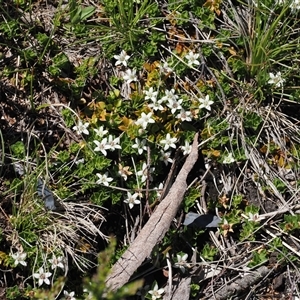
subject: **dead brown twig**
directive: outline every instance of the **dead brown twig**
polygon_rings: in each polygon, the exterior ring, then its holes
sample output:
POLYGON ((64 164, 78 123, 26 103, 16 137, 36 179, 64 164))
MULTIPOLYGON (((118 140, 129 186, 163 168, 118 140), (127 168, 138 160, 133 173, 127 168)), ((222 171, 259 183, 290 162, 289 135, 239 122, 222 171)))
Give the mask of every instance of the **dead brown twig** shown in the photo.
POLYGON ((115 264, 112 268, 111 272, 106 281, 111 290, 116 290, 126 284, 135 271, 150 254, 154 246, 162 239, 169 228, 174 218, 184 196, 187 187, 186 180, 188 175, 198 158, 198 132, 194 138, 192 149, 169 192, 157 207, 146 224, 142 229, 137 237, 134 241, 122 256, 115 264))

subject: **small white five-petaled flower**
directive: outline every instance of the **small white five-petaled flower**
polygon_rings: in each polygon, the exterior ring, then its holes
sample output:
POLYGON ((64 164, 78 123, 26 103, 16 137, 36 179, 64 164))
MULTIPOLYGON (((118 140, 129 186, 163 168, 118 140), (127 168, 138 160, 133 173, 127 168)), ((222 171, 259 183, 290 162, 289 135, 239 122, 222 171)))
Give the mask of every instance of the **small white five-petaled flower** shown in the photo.
POLYGON ((299 10, 300 8, 300 0, 296 0, 292 1, 292 3, 290 4, 290 8, 292 9, 299 10))
POLYGON ((190 111, 186 111, 182 108, 180 112, 177 116, 178 119, 181 119, 181 121, 185 121, 190 122, 192 120, 191 117, 191 113, 190 111))
POLYGON ((125 83, 129 84, 134 81, 137 81, 136 72, 136 70, 135 69, 131 70, 129 69, 125 71, 125 76, 124 74, 123 79, 127 82, 125 83))
POLYGON ((198 60, 197 59, 199 58, 199 54, 196 54, 191 51, 184 57, 188 60, 188 64, 189 66, 198 65, 200 64, 198 60))
POLYGON ((171 109, 171 113, 174 114, 177 110, 181 110, 182 108, 181 104, 183 101, 182 99, 176 100, 172 99, 174 100, 168 100, 168 102, 167 106, 171 109))
POLYGON ((277 87, 281 87, 283 84, 285 80, 281 77, 281 72, 277 72, 275 76, 273 73, 269 73, 270 78, 268 82, 270 84, 274 84, 276 88, 277 87))
POLYGON ((14 264, 16 267, 19 263, 20 264, 24 266, 27 266, 26 260, 25 262, 26 256, 27 254, 23 252, 16 252, 18 253, 11 254, 11 257, 15 260, 14 264))
POLYGON ((235 160, 232 153, 230 153, 224 158, 223 163, 226 164, 230 164, 234 162, 235 160))
POLYGON ((147 114, 146 114, 143 112, 142 111, 141 117, 136 121, 136 125, 138 125, 142 126, 143 129, 147 129, 146 128, 149 122, 150 123, 155 123, 155 121, 150 117, 152 117, 152 113, 150 112, 147 114))
POLYGON ((69 293, 66 291, 62 292, 64 293, 64 299, 67 300, 76 300, 75 296, 74 298, 75 292, 74 291, 69 293))
POLYGON ((149 294, 153 297, 150 299, 154 300, 159 299, 161 298, 163 293, 164 293, 164 289, 162 288, 158 289, 158 287, 157 283, 156 283, 152 291, 151 289, 149 292, 149 294))
POLYGON ((102 125, 100 128, 96 129, 93 130, 95 131, 97 136, 101 137, 101 138, 108 133, 108 130, 104 130, 104 128, 102 125))
POLYGON ((145 95, 145 100, 151 99, 150 100, 154 102, 158 99, 157 98, 158 92, 156 91, 154 91, 153 87, 150 87, 149 90, 145 90, 144 92, 146 96, 145 95))
POLYGON ((154 101, 152 103, 148 104, 148 107, 153 109, 155 111, 159 110, 160 111, 164 110, 164 107, 160 104, 162 104, 163 100, 158 100, 154 101))
POLYGON ((115 138, 114 139, 112 135, 109 135, 108 139, 107 144, 108 145, 110 150, 113 151, 116 149, 122 149, 122 148, 119 143, 120 143, 120 139, 119 137, 115 138))
POLYGON ((254 213, 254 214, 250 212, 248 214, 248 220, 254 222, 259 222, 261 218, 260 217, 258 213, 254 213))
POLYGON ((133 195, 129 192, 127 192, 127 196, 128 198, 124 200, 125 201, 123 202, 128 204, 130 209, 132 209, 136 204, 140 204, 140 200, 139 200, 136 198, 140 195, 138 193, 134 193, 133 195))
POLYGON ((187 267, 188 269, 190 266, 186 261, 188 257, 188 254, 182 254, 184 255, 177 254, 177 261, 174 265, 175 268, 178 268, 184 273, 187 267))
POLYGON ((169 149, 170 147, 176 149, 175 141, 176 143, 177 139, 174 137, 173 139, 169 133, 167 133, 166 138, 160 141, 160 144, 164 145, 164 148, 163 148, 165 151, 169 149))
POLYGON ((162 160, 165 164, 167 167, 168 163, 172 163, 174 161, 170 158, 171 152, 167 152, 161 151, 161 155, 160 160, 162 160))
POLYGON ((209 111, 211 110, 211 106, 214 102, 211 100, 209 100, 209 95, 206 95, 204 99, 203 98, 199 98, 198 100, 200 103, 199 109, 200 108, 204 108, 209 111))
POLYGON ((186 139, 185 141, 185 145, 180 147, 183 152, 183 156, 184 155, 190 154, 190 153, 192 149, 192 147, 186 139))
POLYGON ((120 54, 121 55, 114 55, 114 57, 117 61, 116 60, 115 66, 122 64, 126 67, 127 67, 127 61, 130 57, 131 56, 127 55, 125 51, 123 49, 120 54))
POLYGON ((173 72, 172 67, 171 69, 166 61, 165 61, 163 65, 160 64, 159 67, 160 72, 164 73, 168 73, 173 72))
POLYGON ((83 124, 81 120, 79 120, 76 126, 73 126, 73 130, 75 130, 77 134, 83 134, 81 133, 88 135, 89 135, 89 131, 86 129, 89 127, 89 123, 87 123, 87 122, 83 124))
POLYGON ((99 179, 96 182, 96 184, 103 184, 105 186, 109 186, 109 183, 114 180, 113 179, 113 178, 107 176, 107 173, 104 174, 104 175, 97 173, 96 174, 99 179))
POLYGON ((94 144, 95 143, 97 147, 93 150, 96 152, 100 151, 105 157, 107 155, 107 151, 106 150, 110 149, 110 147, 107 143, 107 138, 105 138, 100 142, 96 140, 94 140, 94 144))
POLYGON ((176 101, 179 97, 179 96, 175 94, 175 89, 170 89, 172 90, 165 90, 165 96, 164 96, 160 99, 163 101, 176 101))
POLYGON ((38 283, 40 287, 43 283, 44 283, 48 285, 50 285, 50 280, 47 278, 49 277, 53 274, 49 272, 44 272, 44 269, 41 267, 40 266, 38 273, 34 273, 33 276, 34 278, 38 279, 38 283))
POLYGON ((133 147, 131 148, 137 149, 137 150, 140 155, 144 152, 142 151, 147 151, 146 140, 147 139, 143 139, 141 142, 138 138, 135 138, 135 144, 131 146, 133 147))
POLYGON ((141 177, 141 182, 144 183, 147 179, 149 175, 149 180, 152 180, 151 175, 151 173, 155 170, 154 166, 153 168, 149 168, 147 164, 143 162, 142 169, 136 173, 137 176, 141 176, 142 178, 141 177))
POLYGON ((47 260, 51 263, 51 266, 52 270, 57 268, 58 267, 62 269, 64 269, 64 262, 63 264, 64 258, 61 256, 56 258, 55 254, 54 256, 53 254, 52 259, 47 260))

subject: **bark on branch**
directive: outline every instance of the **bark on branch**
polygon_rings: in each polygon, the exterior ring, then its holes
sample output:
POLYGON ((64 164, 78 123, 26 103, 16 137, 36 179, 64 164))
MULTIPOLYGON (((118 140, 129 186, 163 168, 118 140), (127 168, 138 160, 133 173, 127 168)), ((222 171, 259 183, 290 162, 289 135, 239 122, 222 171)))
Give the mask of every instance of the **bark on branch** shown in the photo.
POLYGON ((198 132, 194 138, 192 149, 170 190, 166 197, 163 199, 140 232, 134 241, 122 256, 115 264, 112 268, 111 272, 106 281, 108 287, 112 290, 116 290, 126 284, 136 270, 151 253, 154 246, 160 241, 161 241, 165 234, 168 230, 175 216, 185 194, 187 186, 186 180, 188 175, 198 158, 198 132))

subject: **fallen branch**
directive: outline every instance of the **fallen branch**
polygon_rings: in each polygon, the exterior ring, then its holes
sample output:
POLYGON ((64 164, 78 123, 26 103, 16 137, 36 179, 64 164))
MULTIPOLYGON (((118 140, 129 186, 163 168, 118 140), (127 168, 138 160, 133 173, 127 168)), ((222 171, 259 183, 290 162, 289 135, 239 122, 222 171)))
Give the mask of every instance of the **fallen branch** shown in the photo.
POLYGON ((186 179, 188 175, 198 158, 198 132, 194 138, 192 149, 169 192, 165 198, 163 199, 140 232, 139 234, 130 246, 112 268, 111 272, 106 281, 108 287, 112 290, 116 290, 126 284, 136 270, 151 253, 155 245, 160 241, 161 241, 165 234, 169 229, 171 223, 174 218, 181 203, 187 188, 186 179))
POLYGON ((234 295, 236 296, 240 293, 246 290, 260 281, 269 273, 272 271, 265 266, 261 266, 255 271, 250 274, 243 277, 228 285, 221 288, 218 292, 214 294, 214 299, 218 300, 222 300, 229 299, 234 295))

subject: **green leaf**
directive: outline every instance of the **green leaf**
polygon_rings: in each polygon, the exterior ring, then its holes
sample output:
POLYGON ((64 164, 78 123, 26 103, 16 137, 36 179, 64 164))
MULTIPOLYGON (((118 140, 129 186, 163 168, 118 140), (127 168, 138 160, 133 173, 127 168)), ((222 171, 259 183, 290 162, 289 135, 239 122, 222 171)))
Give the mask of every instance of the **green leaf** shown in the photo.
POLYGON ((253 267, 257 265, 259 265, 268 260, 268 254, 266 249, 262 249, 261 251, 255 251, 253 252, 253 256, 252 260, 248 265, 248 267, 253 267))
POLYGON ((16 142, 15 144, 11 145, 11 149, 14 155, 18 157, 19 158, 24 158, 25 156, 25 146, 23 142, 21 141, 16 142))
POLYGON ((247 128, 251 128, 255 130, 257 130, 257 129, 261 123, 262 122, 262 118, 257 114, 253 112, 251 112, 244 115, 244 126, 247 128))
POLYGON ((200 196, 200 190, 195 188, 191 188, 188 193, 185 197, 183 203, 183 208, 186 213, 188 212, 190 208, 194 206, 195 202, 200 196))
POLYGON ((62 162, 66 162, 68 161, 70 156, 68 151, 64 150, 65 151, 60 151, 57 156, 57 159, 61 161, 62 162))
POLYGON ((92 164, 94 169, 96 169, 98 171, 105 170, 110 166, 111 162, 111 160, 106 158, 105 156, 101 155, 95 155, 92 160, 87 164, 92 164))
POLYGON ((91 195, 91 202, 97 205, 101 206, 103 205, 105 201, 109 199, 111 195, 110 194, 108 191, 101 190, 101 191, 96 192, 91 195))
POLYGON ((80 14, 81 20, 79 21, 82 21, 88 18, 93 15, 93 14, 95 11, 95 7, 91 6, 87 7, 86 7, 81 10, 81 16, 80 14))

